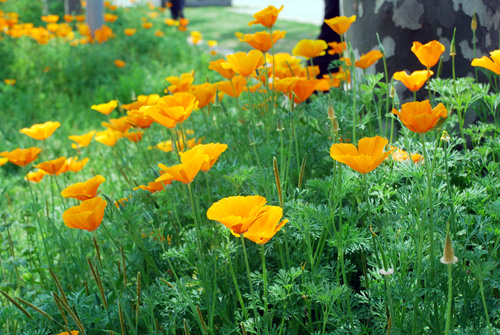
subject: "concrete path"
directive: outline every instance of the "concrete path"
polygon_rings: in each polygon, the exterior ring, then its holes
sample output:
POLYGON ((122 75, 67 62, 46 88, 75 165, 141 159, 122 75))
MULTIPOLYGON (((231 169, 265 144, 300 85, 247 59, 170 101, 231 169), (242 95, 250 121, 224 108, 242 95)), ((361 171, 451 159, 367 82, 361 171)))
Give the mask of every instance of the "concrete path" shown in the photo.
POLYGON ((318 26, 322 24, 324 17, 324 0, 232 0, 232 9, 236 12, 248 14, 252 14, 267 7, 267 6, 272 5, 278 8, 283 4, 284 8, 280 14, 278 18, 292 21, 316 24, 318 26))

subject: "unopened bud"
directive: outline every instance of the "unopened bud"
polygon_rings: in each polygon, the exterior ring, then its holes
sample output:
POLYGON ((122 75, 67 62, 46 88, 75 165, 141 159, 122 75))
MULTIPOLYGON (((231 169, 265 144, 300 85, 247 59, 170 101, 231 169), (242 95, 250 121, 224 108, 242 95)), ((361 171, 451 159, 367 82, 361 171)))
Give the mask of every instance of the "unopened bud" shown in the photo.
POLYGON ((328 119, 332 120, 336 118, 335 112, 333 106, 331 105, 329 105, 327 111, 328 115, 328 119))
POLYGON ((477 24, 476 13, 474 12, 471 23, 471 29, 474 33, 477 29, 477 24))
POLYGON ((440 260, 442 264, 450 264, 458 262, 458 258, 454 255, 454 250, 452 244, 452 243, 449 232, 449 222, 447 225, 447 233, 444 247, 443 256, 440 260))
POLYGON ((338 122, 336 116, 333 120, 333 130, 336 132, 340 131, 339 123, 338 122))
POLYGON ((450 56, 454 57, 456 55, 455 38, 456 29, 455 27, 452 40, 450 46, 450 56))
POLYGON ((389 97, 390 95, 390 98, 394 98, 396 91, 395 87, 393 86, 395 85, 391 85, 389 97))
POLYGON ((280 118, 278 118, 277 123, 277 131, 280 132, 284 130, 284 128, 282 124, 282 122, 280 118))
POLYGON ((383 45, 380 40, 379 34, 377 32, 376 34, 377 38, 380 51, 384 56, 385 54, 385 49, 383 45))

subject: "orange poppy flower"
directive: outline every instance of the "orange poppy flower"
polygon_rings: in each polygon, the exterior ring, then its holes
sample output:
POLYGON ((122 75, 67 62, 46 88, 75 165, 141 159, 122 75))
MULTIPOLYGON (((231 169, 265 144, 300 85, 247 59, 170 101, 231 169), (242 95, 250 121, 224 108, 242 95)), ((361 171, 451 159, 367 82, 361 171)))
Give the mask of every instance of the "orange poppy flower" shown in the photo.
POLYGON ((79 335, 79 331, 71 331, 71 334, 70 334, 67 332, 63 332, 59 334, 56 335, 79 335))
POLYGON ((128 28, 124 29, 124 34, 127 36, 133 36, 137 31, 137 29, 135 28, 128 28))
POLYGON ((122 61, 124 60, 115 59, 114 61, 114 65, 118 68, 124 68, 122 67, 126 66, 126 62, 122 61))
POLYGON ((243 52, 234 53, 236 54, 227 55, 227 62, 219 64, 224 68, 229 69, 246 78, 252 75, 255 71, 255 70, 263 65, 265 61, 262 52, 256 50, 252 50, 247 54, 243 52))
POLYGON ((149 95, 140 95, 137 97, 137 101, 135 101, 129 104, 125 104, 121 106, 124 109, 128 111, 135 110, 136 110, 143 106, 150 106, 155 105, 160 98, 160 95, 156 94, 153 94, 149 95))
POLYGON ((325 55, 325 51, 328 47, 327 43, 323 40, 315 40, 303 39, 297 43, 297 45, 293 48, 292 53, 295 56, 301 56, 307 58, 313 58, 319 56, 325 55))
POLYGON ((373 170, 377 167, 387 158, 392 151, 384 152, 384 147, 388 144, 388 140, 379 136, 373 137, 366 137, 359 140, 358 144, 358 148, 352 144, 341 143, 332 145, 330 151, 330 156, 335 160, 345 164, 357 171, 363 174, 365 174, 373 170))
POLYGON ((46 15, 48 16, 43 16, 41 17, 42 21, 46 22, 47 23, 55 23, 59 20, 59 16, 57 15, 46 15))
POLYGON ((411 159, 415 164, 423 160, 423 156, 417 153, 411 155, 407 152, 403 150, 393 146, 391 146, 392 151, 391 156, 393 160, 399 162, 403 162, 411 158, 411 159))
MULTIPOLYGON (((300 64, 301 60, 296 57, 286 53, 276 53, 274 59, 274 70, 276 78, 280 78, 293 77, 297 75, 301 68, 300 64)), ((273 65, 273 59, 272 55, 267 54, 267 62, 273 65)), ((272 68, 270 72, 272 75, 272 68)))
POLYGON ((477 67, 482 67, 487 69, 499 75, 500 75, 500 50, 495 50, 491 52, 490 53, 491 59, 485 56, 484 56, 480 58, 476 58, 472 60, 471 65, 477 67))
POLYGON ((194 147, 194 148, 189 150, 182 154, 181 159, 181 164, 176 165, 171 167, 168 167, 162 164, 158 164, 159 168, 163 170, 164 174, 155 180, 156 182, 174 180, 182 182, 185 184, 188 184, 192 182, 200 170, 203 165, 210 160, 210 157, 205 153, 203 149, 194 147))
POLYGON ((104 216, 104 212, 107 205, 106 201, 99 197, 83 201, 80 205, 72 207, 67 210, 63 213, 63 220, 66 226, 70 228, 75 228, 90 231, 92 231, 98 228, 102 221, 104 216))
POLYGON ((367 53, 362 55, 359 60, 355 62, 355 66, 362 69, 365 69, 376 63, 379 59, 383 57, 383 54, 378 50, 372 50, 367 53))
POLYGON ((72 22, 74 19, 73 15, 67 14, 66 13, 63 17, 64 21, 68 23, 72 22))
POLYGON ((189 92, 190 93, 195 96, 199 103, 197 108, 203 108, 209 104, 210 103, 215 103, 215 97, 217 89, 216 85, 209 83, 204 83, 204 84, 193 86, 190 87, 189 92))
POLYGON ((309 79, 299 78, 296 83, 292 90, 293 92, 293 98, 295 103, 300 103, 308 99, 312 94, 318 87, 320 83, 320 81, 315 79, 307 80, 309 79))
POLYGON ((149 29, 153 27, 153 23, 151 22, 144 22, 143 21, 142 26, 145 29, 149 29))
POLYGON ((230 80, 232 81, 222 81, 217 83, 218 90, 232 97, 239 97, 243 91, 247 82, 247 81, 244 77, 240 76, 235 76, 235 77, 230 80), (234 91, 233 89, 234 86, 234 91))
POLYGON ((15 85, 17 81, 14 79, 5 79, 4 82, 6 85, 11 86, 15 85))
POLYGON ((179 20, 179 24, 182 26, 186 26, 188 25, 190 21, 188 19, 184 18, 180 18, 179 20))
POLYGON ((343 43, 339 42, 331 42, 326 44, 332 48, 327 52, 331 55, 339 54, 343 54, 344 51, 347 47, 346 42, 343 43))
POLYGON ((267 200, 263 197, 257 195, 255 196, 236 196, 224 198, 213 204, 207 211, 207 218, 219 222, 231 230, 233 233, 238 235, 246 233, 255 221, 264 214, 262 210, 267 202, 267 200))
POLYGON ((171 180, 166 180, 168 181, 162 181, 158 182, 154 181, 155 182, 149 182, 147 186, 145 185, 141 185, 137 187, 133 188, 134 191, 140 189, 145 190, 151 193, 156 193, 156 192, 164 190, 166 184, 171 184, 171 180))
POLYGON ((6 164, 9 160, 8 158, 4 157, 0 157, 0 166, 2 166, 6 164))
POLYGON ((47 173, 45 171, 41 170, 37 170, 37 171, 28 172, 27 176, 23 178, 26 180, 33 183, 39 183, 44 177, 47 173))
POLYGON ((64 198, 72 198, 77 199, 82 201, 90 199, 96 197, 99 192, 98 191, 99 186, 105 181, 104 177, 100 175, 96 175, 96 176, 84 182, 77 183, 69 186, 62 191, 61 194, 64 198))
POLYGON ((437 64, 439 60, 441 55, 445 50, 445 46, 439 42, 435 40, 427 43, 423 45, 419 42, 413 42, 411 50, 417 57, 421 63, 428 68, 430 68, 437 64))
POLYGON ((190 31, 190 36, 187 41, 193 45, 197 45, 202 41, 203 35, 198 31, 193 31, 191 33, 190 31))
POLYGON ((107 13, 105 13, 104 16, 104 21, 107 22, 113 23, 118 19, 118 15, 107 13))
POLYGON ((118 139, 122 138, 124 133, 110 129, 107 129, 107 130, 96 133, 95 139, 98 143, 99 142, 108 146, 113 146, 117 143, 118 139))
POLYGON ((63 173, 65 173, 69 171, 74 172, 78 172, 88 163, 89 159, 90 158, 86 158, 80 161, 78 161, 78 156, 74 157, 67 158, 64 164, 59 170, 56 174, 59 175, 63 173))
POLYGON ((118 208, 120 208, 120 206, 125 207, 125 203, 129 201, 129 198, 125 197, 120 199, 119 199, 115 201, 114 205, 118 208))
POLYGON ((162 37, 166 35, 160 30, 156 30, 154 34, 156 37, 162 37))
POLYGON ((279 40, 285 37, 287 31, 275 31, 271 34, 265 31, 257 32, 253 34, 245 34, 239 41, 245 42, 251 46, 255 49, 259 50, 262 52, 267 52, 279 40))
POLYGON ((173 19, 169 18, 164 20, 164 23, 169 26, 174 26, 179 25, 179 22, 173 19))
POLYGON ((444 105, 440 102, 433 110, 428 100, 420 102, 412 102, 406 103, 401 106, 401 112, 395 109, 392 110, 392 113, 397 114, 400 120, 407 128, 416 133, 424 133, 435 127, 440 121, 448 116, 447 111, 444 105))
POLYGON ((39 169, 44 171, 48 174, 53 175, 57 173, 65 163, 66 161, 66 157, 61 157, 56 159, 40 163, 36 166, 39 169))
POLYGON ((409 75, 404 71, 395 72, 393 76, 394 79, 402 82, 409 90, 414 92, 419 90, 425 83, 434 73, 429 70, 424 70, 420 71, 415 71, 409 75))
POLYGON ((140 128, 149 128, 154 121, 154 120, 149 117, 145 115, 145 110, 146 110, 152 107, 153 106, 143 106, 136 110, 131 110, 127 112, 128 119, 130 123, 133 127, 140 128))
POLYGON ((287 77, 289 78, 278 79, 280 78, 275 79, 274 83, 273 83, 272 87, 288 96, 290 96, 291 91, 292 92, 296 85, 299 79, 298 77, 287 77))
POLYGON ((85 15, 76 15, 75 18, 76 21, 79 22, 84 22, 86 18, 85 15))
POLYGON ((266 8, 254 14, 253 17, 255 20, 248 23, 249 27, 250 26, 254 24, 261 24, 265 27, 267 28, 271 28, 275 23, 279 14, 283 9, 283 5, 278 9, 271 5, 266 8))
POLYGON ((165 127, 170 129, 175 127, 177 123, 169 117, 161 110, 156 106, 148 106, 149 108, 143 110, 145 116, 150 118, 155 122, 165 127))
POLYGON ((20 133, 22 133, 28 136, 37 140, 44 140, 50 137, 61 124, 58 122, 49 121, 42 124, 36 124, 32 126, 29 128, 24 128, 20 130, 20 133))
MULTIPOLYGON (((169 140, 167 141, 161 142, 154 146, 155 149, 161 150, 165 152, 170 152, 174 150, 173 147, 172 142, 173 141, 169 140)), ((198 139, 194 138, 189 140, 188 139, 187 147, 191 149, 192 148, 196 146, 202 142, 202 138, 198 139)), ((176 146, 178 151, 180 152, 185 150, 183 141, 176 141, 176 146)), ((148 149, 152 149, 152 147, 148 147, 148 149)))
POLYGON ((297 74, 296 72, 297 77, 308 78, 312 78, 312 79, 316 78, 317 74, 318 76, 320 72, 319 66, 308 66, 304 68, 299 68, 299 70, 297 74))
POLYGON ((82 135, 72 135, 67 138, 77 143, 72 143, 72 147, 73 149, 82 148, 88 146, 91 142, 96 132, 95 130, 94 130, 82 135))
POLYGON ((243 236, 248 239, 258 244, 265 244, 289 221, 286 219, 280 222, 283 214, 283 209, 279 207, 275 206, 264 206, 260 215, 257 219, 248 229, 243 236))
POLYGON ((6 157, 10 163, 20 166, 25 166, 36 160, 42 149, 36 147, 32 147, 28 149, 22 149, 18 148, 10 152, 0 152, 0 156, 6 157))
POLYGON ((175 93, 177 94, 162 97, 158 102, 157 106, 161 113, 172 120, 177 123, 181 123, 187 119, 195 108, 197 108, 199 102, 193 94, 187 93, 175 93))
POLYGON ((131 124, 128 118, 128 116, 123 116, 123 117, 116 119, 109 119, 109 122, 103 122, 100 124, 108 129, 123 133, 130 129, 132 125, 131 124))
POLYGON ((109 115, 118 105, 118 101, 116 100, 112 100, 107 103, 100 104, 91 106, 91 109, 95 110, 105 115, 109 115))
POLYGON ((231 69, 225 68, 220 65, 227 62, 225 59, 220 59, 215 61, 211 61, 209 64, 209 69, 213 70, 217 72, 227 79, 230 80, 236 75, 236 72, 231 69))
POLYGON ((102 27, 96 30, 95 29, 94 35, 95 39, 98 43, 102 43, 108 41, 108 39, 114 37, 114 35, 112 29, 105 25, 102 26, 102 27))
MULTIPOLYGON (((204 163, 201 167, 202 171, 206 172, 211 169, 211 168, 215 163, 218 159, 221 154, 227 149, 227 145, 226 144, 214 143, 210 143, 208 144, 199 144, 194 147, 193 150, 201 148, 203 150, 204 154, 208 155, 209 159, 209 160, 204 163)), ((181 154, 181 161, 183 156, 187 154, 189 152, 186 152, 181 154)))
POLYGON ((255 93, 262 85, 263 84, 259 82, 251 86, 247 87, 244 88, 244 91, 248 92, 249 89, 250 91, 250 93, 255 93))
POLYGON ((339 16, 329 19, 323 21, 333 30, 337 33, 337 34, 342 35, 346 33, 350 27, 351 24, 356 21, 356 16, 354 15, 350 17, 349 18, 345 16, 339 16))
POLYGON ((139 131, 131 132, 127 130, 124 134, 125 137, 132 142, 136 143, 141 140, 143 135, 144 135, 144 131, 139 131))

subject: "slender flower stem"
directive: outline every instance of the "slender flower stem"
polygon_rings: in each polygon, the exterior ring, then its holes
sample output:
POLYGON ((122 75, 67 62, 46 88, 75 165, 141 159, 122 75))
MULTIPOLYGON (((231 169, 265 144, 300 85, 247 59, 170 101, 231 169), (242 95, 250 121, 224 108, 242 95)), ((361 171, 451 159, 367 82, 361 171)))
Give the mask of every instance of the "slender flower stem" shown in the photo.
POLYGON ((451 317, 452 297, 453 299, 452 292, 452 264, 447 264, 448 268, 448 299, 447 312, 446 325, 444 334, 446 335, 450 334, 451 317))
POLYGON ((236 291, 238 300, 239 300, 245 319, 248 319, 248 313, 243 300, 240 289, 239 288, 238 282, 236 278, 235 273, 230 254, 229 254, 226 249, 226 256, 227 256, 231 274, 234 286, 235 286, 236 291))
POLYGON ((248 280, 249 281, 250 291, 252 299, 252 305, 256 324, 256 328, 259 335, 261 334, 259 326, 257 325, 258 319, 258 313, 257 311, 255 298, 254 291, 251 279, 250 271, 247 254, 245 246, 245 243, 243 234, 240 234, 240 238, 241 240, 242 246, 245 262, 248 280))
POLYGON ((425 137, 424 133, 420 134, 424 156, 424 163, 426 168, 427 182, 427 194, 430 214, 428 222, 430 243, 431 261, 431 278, 434 278, 434 267, 435 257, 434 236, 434 227, 433 212, 432 189, 432 175, 429 167, 430 161, 429 163, 430 158, 427 153, 425 141, 425 137))
POLYGON ((444 143, 444 148, 445 166, 446 176, 447 188, 450 199, 451 224, 453 236, 455 239, 456 235, 456 229, 455 216, 454 203, 454 199, 451 187, 451 184, 449 176, 448 162, 447 141, 443 141, 444 143))
MULTIPOLYGON (((263 276, 264 294, 264 299, 265 317, 267 316, 268 312, 268 290, 267 275, 266 266, 265 253, 265 249, 263 244, 260 245, 261 251, 261 255, 263 272, 263 276)), ((266 332, 269 333, 269 331, 266 322, 266 332)))
POLYGON ((484 310, 488 328, 489 330, 489 334, 492 335, 493 333, 488 311, 484 294, 484 288, 483 281, 481 278, 479 281, 479 285, 482 299, 483 305, 484 310))

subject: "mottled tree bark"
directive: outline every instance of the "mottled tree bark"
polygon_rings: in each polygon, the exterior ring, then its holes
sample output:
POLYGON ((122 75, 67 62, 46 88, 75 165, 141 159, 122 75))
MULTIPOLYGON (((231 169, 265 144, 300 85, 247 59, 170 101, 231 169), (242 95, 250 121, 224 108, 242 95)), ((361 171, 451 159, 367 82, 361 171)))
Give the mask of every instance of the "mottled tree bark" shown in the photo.
MULTIPOLYGON (((470 64, 474 57, 471 24, 472 17, 475 11, 477 17, 476 44, 476 58, 499 48, 500 0, 341 0, 341 13, 347 16, 356 15, 357 19, 348 32, 348 39, 352 44, 357 57, 373 49, 379 49, 376 35, 378 31, 386 52, 389 77, 395 72, 405 70, 412 71, 425 69, 411 51, 412 41, 418 41, 424 44, 432 40, 438 40, 447 48, 442 58, 444 59, 442 77, 451 77, 451 58, 449 54, 449 50, 454 28, 456 28, 456 76, 463 76, 472 75, 474 71, 470 64)), ((383 71, 383 65, 380 61, 376 67, 377 72, 383 71)), ((433 70, 437 73, 437 65, 433 70)), ((370 69, 374 73, 375 68, 370 69)))
POLYGON ((92 33, 96 30, 102 27, 104 23, 104 5, 103 0, 87 0, 86 16, 87 22, 89 26, 92 33))

